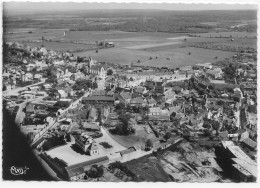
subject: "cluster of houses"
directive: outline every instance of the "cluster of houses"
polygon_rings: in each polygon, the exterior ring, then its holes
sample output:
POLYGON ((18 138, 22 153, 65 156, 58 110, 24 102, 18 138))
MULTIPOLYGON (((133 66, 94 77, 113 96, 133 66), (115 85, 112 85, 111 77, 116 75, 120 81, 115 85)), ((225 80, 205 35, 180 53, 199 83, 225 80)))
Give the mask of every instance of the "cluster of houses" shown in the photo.
MULTIPOLYGON (((188 135, 197 139, 201 136, 210 136, 222 141, 235 141, 252 151, 256 151, 257 141, 256 123, 252 122, 251 114, 256 114, 256 64, 247 62, 252 68, 248 70, 239 68, 236 73, 238 77, 235 83, 230 84, 225 82, 223 67, 215 66, 207 63, 184 67, 177 69, 173 72, 144 67, 134 67, 118 69, 96 61, 89 57, 79 58, 70 53, 61 53, 47 50, 43 47, 39 48, 32 48, 16 43, 9 43, 10 47, 26 50, 27 56, 20 52, 15 55, 22 61, 18 66, 7 64, 3 66, 3 81, 7 91, 15 88, 17 82, 30 82, 35 80, 39 82, 46 82, 36 86, 27 86, 19 93, 19 97, 25 99, 39 99, 38 103, 28 103, 25 108, 26 116, 22 126, 30 141, 34 141, 52 124, 59 122, 61 132, 69 132, 74 130, 87 129, 99 134, 100 132, 97 120, 101 110, 101 121, 105 124, 107 119, 114 115, 113 108, 119 106, 126 109, 141 109, 146 112, 141 114, 143 123, 147 123, 153 131, 157 137, 162 137, 169 133, 176 132, 181 135, 188 135), (84 89, 79 83, 83 84, 82 80, 96 84, 96 87, 84 89), (68 124, 60 122, 64 118, 72 119, 68 124), (108 75, 108 69, 111 69, 113 73, 108 75), (89 106, 85 110, 83 106, 89 106)), ((92 156, 99 155, 99 147, 95 141, 94 136, 85 132, 74 135, 76 145, 85 153, 92 156)), ((83 178, 84 164, 64 168, 69 179, 74 180, 83 178)), ((132 148, 121 152, 121 158, 127 154, 141 149, 132 148)))

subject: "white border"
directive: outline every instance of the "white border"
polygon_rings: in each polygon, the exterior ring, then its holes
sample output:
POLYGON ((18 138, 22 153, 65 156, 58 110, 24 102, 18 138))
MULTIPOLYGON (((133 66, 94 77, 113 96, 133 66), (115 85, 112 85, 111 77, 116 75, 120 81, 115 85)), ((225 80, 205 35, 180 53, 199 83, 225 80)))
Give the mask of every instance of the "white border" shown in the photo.
MULTIPOLYGON (((7 181, 3 181, 5 182, 0 182, 0 187, 27 187, 25 188, 32 187, 42 188, 51 187, 61 187, 70 188, 73 186, 78 186, 79 188, 84 187, 105 187, 122 188, 122 186, 127 187, 145 187, 143 186, 155 187, 157 188, 161 186, 166 187, 179 187, 183 186, 186 187, 190 186, 194 187, 207 187, 209 186, 213 188, 218 188, 219 186, 224 187, 228 187, 230 188, 234 186, 238 188, 247 186, 252 187, 259 187, 259 183, 255 183, 251 184, 240 183, 236 184, 232 183, 227 184, 223 183, 214 183, 206 184, 208 183, 203 184, 193 183, 192 184, 188 183, 87 183, 81 182, 83 183, 61 182, 43 182, 29 181, 31 182, 17 181, 13 182, 7 181)), ((98 0, 76 0, 78 1, 72 0, 73 1, 66 0, 60 1, 62 0, 47 0, 49 1, 43 0, 42 2, 101 2, 108 3, 112 2, 121 3, 129 3, 133 2, 142 3, 178 3, 191 4, 189 3, 218 4, 222 3, 225 4, 257 4, 259 7, 259 0, 218 0, 219 1, 213 0, 155 0, 98 0)), ((25 0, 17 0, 14 2, 29 2, 25 0)), ((1 62, 2 62, 2 49, 1 47, 0 54, 1 58, 1 62)), ((4 2, 13 2, 15 1, 9 0, 4 0, 4 2)), ((30 0, 30 2, 35 2, 39 2, 39 0, 30 0)), ((2 139, 2 131, 0 131, 0 136, 2 139)), ((0 119, 2 123, 2 115, 0 115, 0 119)), ((258 96, 258 103, 259 105, 260 100, 258 96)), ((258 75, 258 85, 260 80, 258 75)), ((0 149, 2 149, 2 144, 0 144, 0 149)), ((1 2, 1 11, 3 5, 1 2)), ((0 156, 2 160, 2 151, 0 156)), ((2 164, 0 169, 2 173, 2 164)), ((2 87, 2 83, 0 83, 0 87, 2 87)), ((260 109, 258 105, 258 107, 258 113, 260 109)), ((258 12, 258 19, 259 17, 259 10, 258 12)), ((0 20, 1 24, 2 24, 2 19, 0 20)), ((259 171, 259 164, 258 166, 258 173, 259 171)), ((2 67, 2 63, 1 63, 0 68, 2 67)), ((2 28, 0 32, 2 34, 2 28)), ((1 70, 0 77, 2 73, 1 70)), ((2 17, 2 10, 1 15, 2 17)), ((259 53, 259 46, 258 51, 259 53)), ((259 19, 258 22, 259 25, 259 19)), ((2 36, 1 39, 2 42, 2 36)), ((1 102, 2 104, 2 99, 1 102)), ((259 143, 258 146, 259 148, 259 143)))

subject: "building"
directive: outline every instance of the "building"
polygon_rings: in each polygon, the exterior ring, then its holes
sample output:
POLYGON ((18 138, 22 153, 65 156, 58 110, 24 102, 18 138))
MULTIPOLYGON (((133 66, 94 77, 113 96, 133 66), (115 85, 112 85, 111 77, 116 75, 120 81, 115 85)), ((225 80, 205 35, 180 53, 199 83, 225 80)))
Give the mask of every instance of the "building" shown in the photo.
POLYGON ((98 155, 99 153, 99 148, 94 139, 87 135, 88 134, 84 134, 80 136, 74 136, 75 138, 75 142, 76 146, 78 146, 83 152, 92 156, 93 155, 98 155))
POLYGON ((107 103, 114 104, 115 100, 116 99, 112 96, 90 96, 88 97, 83 97, 82 100, 83 103, 107 103))
POLYGON ((85 170, 86 171, 90 169, 92 165, 101 165, 105 164, 109 162, 109 158, 107 156, 103 156, 95 159, 84 162, 69 166, 64 168, 64 174, 65 178, 72 181, 76 181, 84 178, 85 174, 85 170))
POLYGON ((170 119, 170 114, 168 110, 167 109, 163 110, 159 107, 151 107, 153 108, 149 108, 148 115, 148 119, 151 120, 162 120, 169 121, 170 119))

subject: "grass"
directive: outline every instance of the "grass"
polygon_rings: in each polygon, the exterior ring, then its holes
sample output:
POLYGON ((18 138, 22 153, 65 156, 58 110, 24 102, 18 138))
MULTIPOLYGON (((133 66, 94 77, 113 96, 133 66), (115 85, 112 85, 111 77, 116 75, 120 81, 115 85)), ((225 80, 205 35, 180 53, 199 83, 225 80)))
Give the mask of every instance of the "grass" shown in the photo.
POLYGON ((153 59, 140 64, 140 65, 149 66, 153 66, 157 67, 166 66, 171 68, 175 68, 183 66, 194 65, 200 63, 212 63, 218 61, 216 60, 224 59, 230 57, 236 53, 217 50, 204 49, 198 48, 186 47, 188 48, 172 48, 171 50, 170 46, 165 46, 165 50, 157 51, 156 54, 158 54, 158 59, 153 59), (215 59, 215 56, 219 57, 217 58, 219 59, 215 59), (165 59, 170 57, 170 60, 165 59), (189 52, 191 52, 190 56, 189 52))
POLYGON ((135 126, 136 132, 135 134, 126 136, 114 135, 111 134, 112 137, 118 142, 124 146, 128 148, 128 147, 132 147, 134 145, 139 145, 143 148, 145 147, 145 143, 147 139, 151 139, 153 143, 154 142, 158 140, 157 139, 151 130, 150 134, 149 134, 144 130, 144 126, 140 125, 137 125, 135 126))
POLYGON ((117 48, 103 49, 98 51, 100 52, 92 51, 82 52, 74 53, 75 56, 89 56, 89 55, 94 59, 101 62, 108 62, 118 64, 131 64, 132 62, 136 62, 139 60, 144 61, 149 59, 149 57, 153 56, 153 53, 149 52, 141 51, 126 49, 119 48, 115 47, 117 48))

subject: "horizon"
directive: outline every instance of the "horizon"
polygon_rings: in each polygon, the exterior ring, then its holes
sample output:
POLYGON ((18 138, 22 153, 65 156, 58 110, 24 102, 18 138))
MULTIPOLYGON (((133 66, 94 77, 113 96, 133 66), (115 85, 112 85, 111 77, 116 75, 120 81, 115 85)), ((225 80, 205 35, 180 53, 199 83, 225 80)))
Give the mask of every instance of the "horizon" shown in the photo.
POLYGON ((91 11, 100 10, 106 11, 113 10, 147 10, 147 11, 151 10, 172 11, 202 11, 223 10, 228 10, 232 11, 241 10, 257 10, 257 4, 215 4, 205 4, 197 3, 199 4, 166 3, 148 3, 150 4, 145 3, 100 3, 78 2, 3 2, 3 10, 8 14, 29 14, 49 12, 56 11, 76 11, 93 10, 91 11), (126 5, 127 4, 127 8, 126 5))

